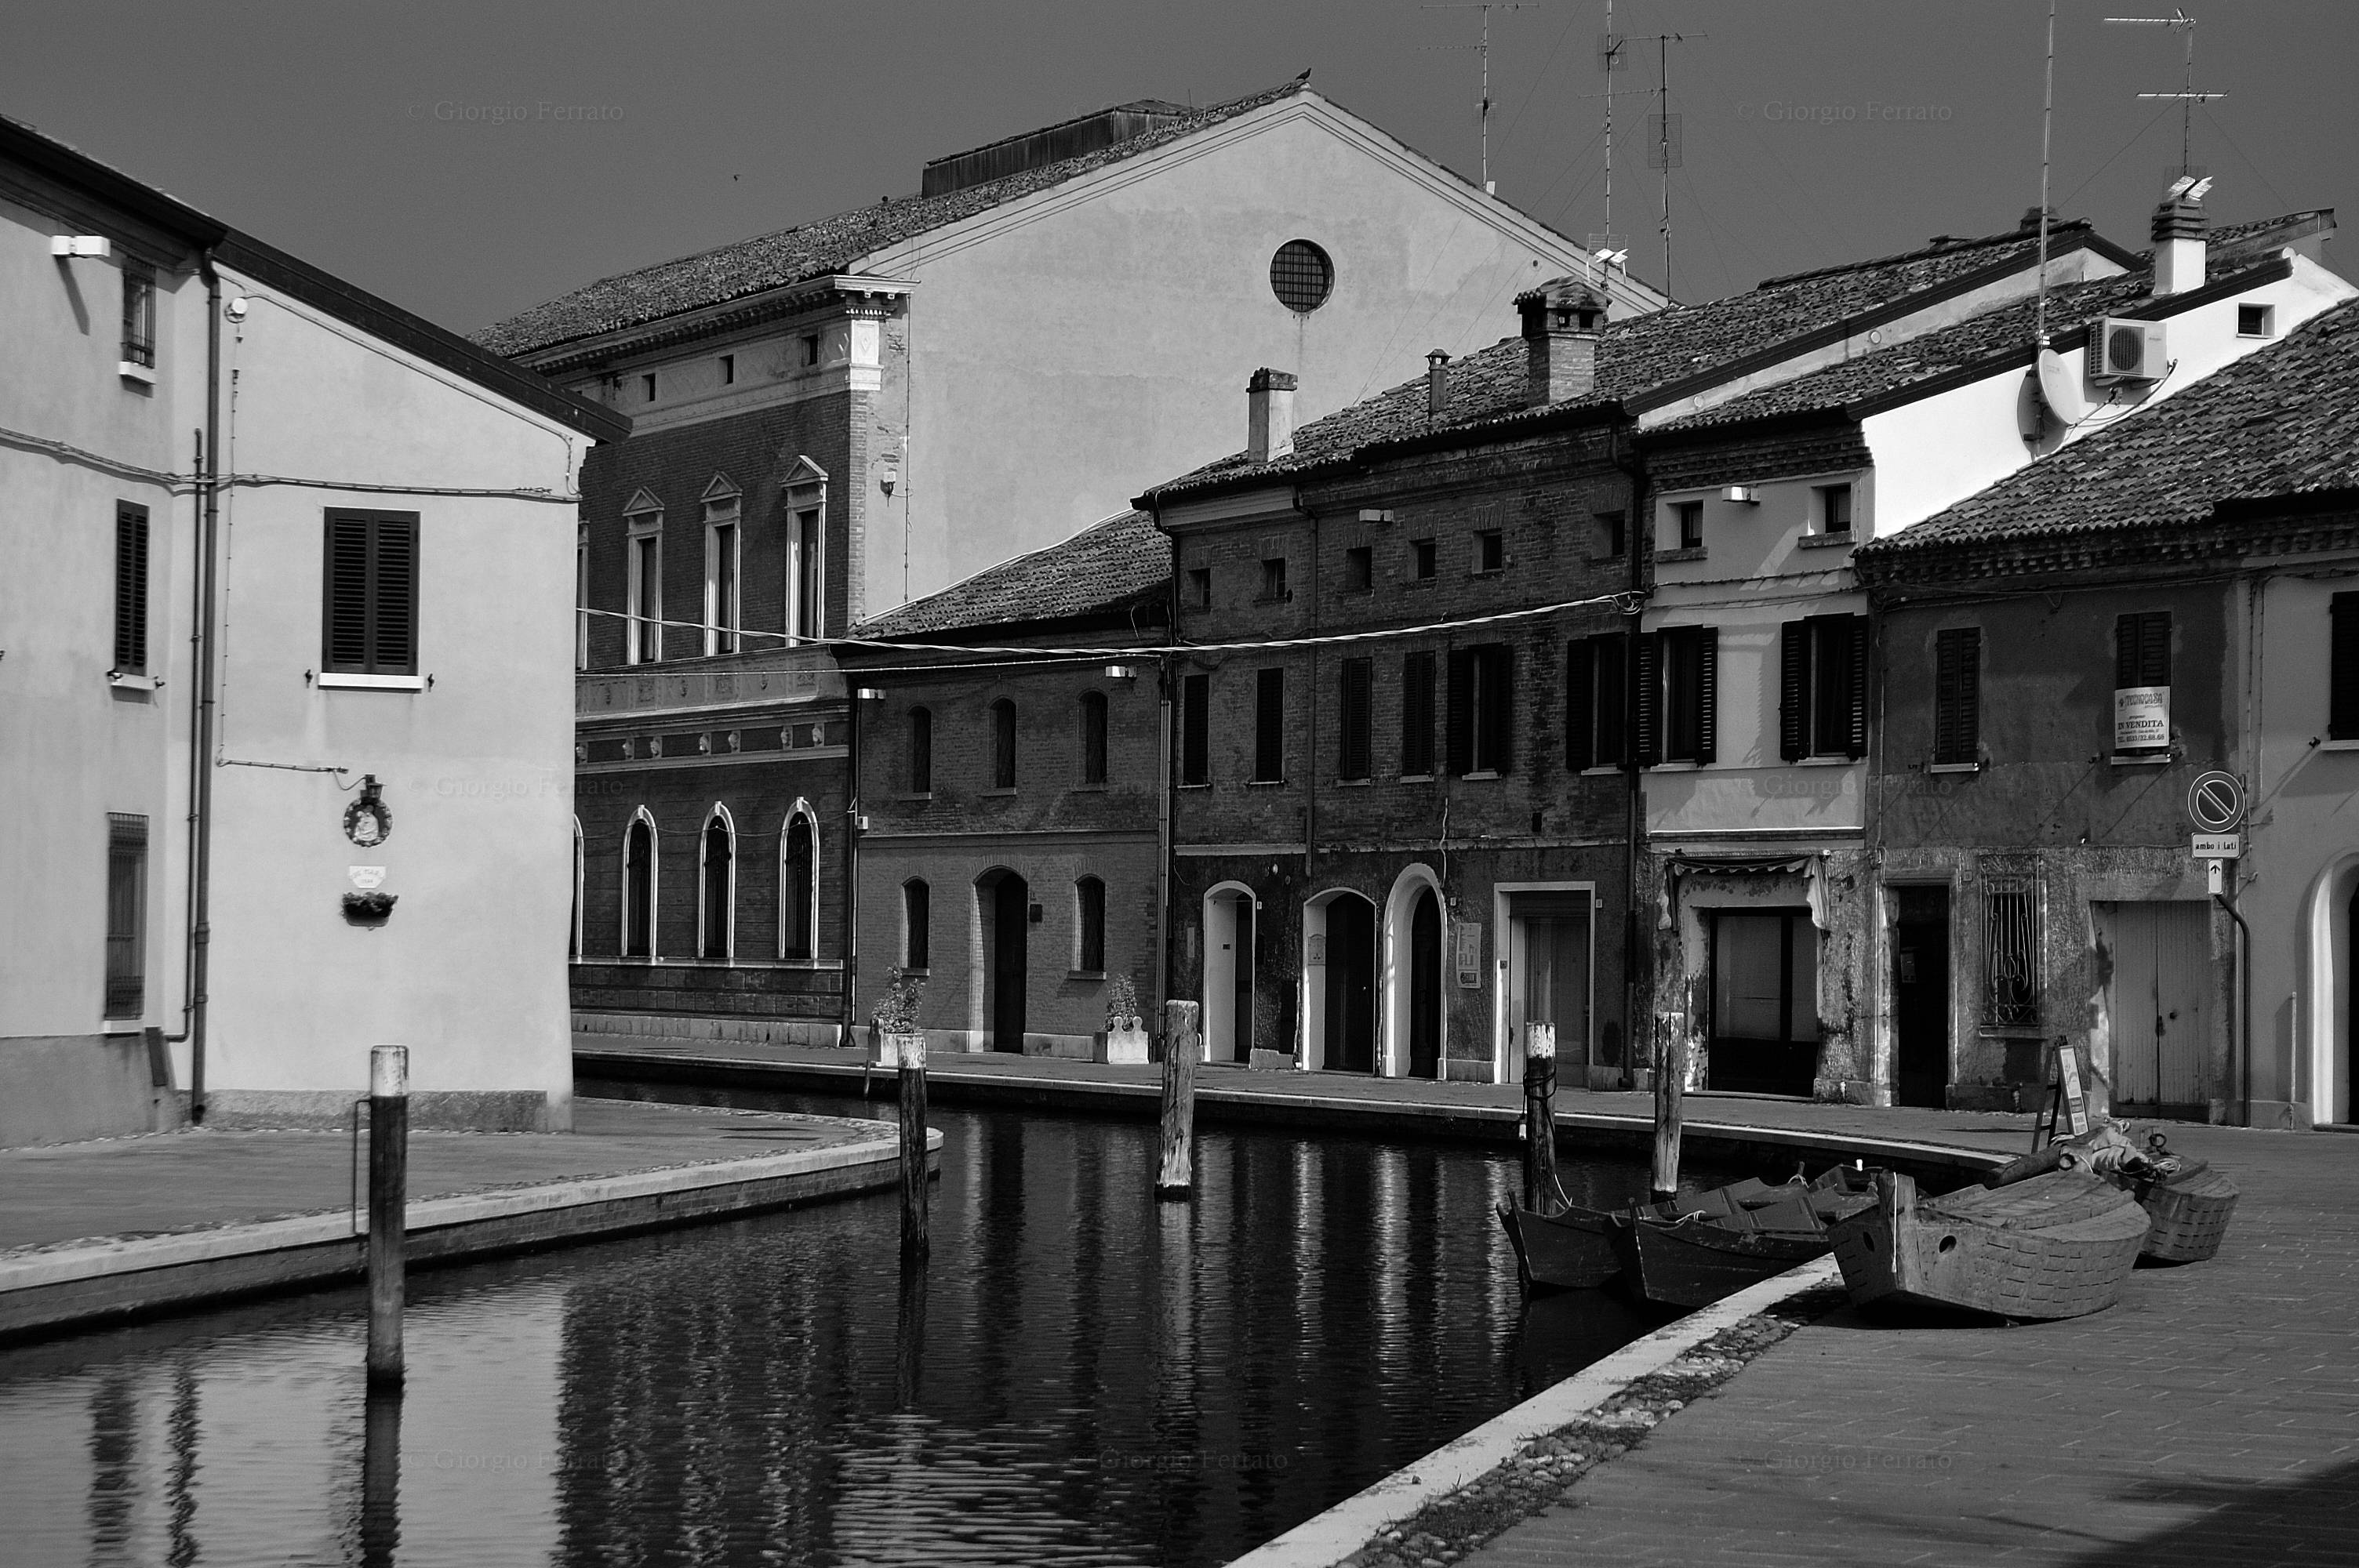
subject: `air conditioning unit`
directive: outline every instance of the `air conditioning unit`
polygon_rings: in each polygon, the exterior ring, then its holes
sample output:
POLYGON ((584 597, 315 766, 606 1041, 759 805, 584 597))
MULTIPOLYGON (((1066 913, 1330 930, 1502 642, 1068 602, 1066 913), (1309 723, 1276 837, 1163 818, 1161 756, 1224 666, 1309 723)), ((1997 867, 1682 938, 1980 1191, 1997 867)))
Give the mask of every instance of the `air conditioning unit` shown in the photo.
POLYGON ((2131 382, 2150 382, 2161 379, 2168 369, 2164 324, 2148 320, 2101 318, 2090 325, 2086 353, 2088 381, 2101 384, 2131 382))

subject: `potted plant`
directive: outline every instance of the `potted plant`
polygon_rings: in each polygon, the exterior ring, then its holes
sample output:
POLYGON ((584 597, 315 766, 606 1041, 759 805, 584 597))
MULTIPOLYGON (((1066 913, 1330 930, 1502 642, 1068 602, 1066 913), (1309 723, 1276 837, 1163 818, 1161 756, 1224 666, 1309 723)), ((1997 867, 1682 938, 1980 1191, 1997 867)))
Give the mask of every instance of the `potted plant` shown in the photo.
POLYGON ((897 1068, 906 1062, 922 1065, 925 1058, 925 1035, 918 1019, 922 980, 907 975, 897 965, 887 971, 886 988, 872 1011, 872 1065, 897 1068))
POLYGON ((1096 1061, 1124 1065, 1147 1065, 1149 1060, 1149 1037, 1141 1016, 1136 987, 1129 976, 1116 975, 1108 982, 1106 1028, 1096 1036, 1096 1061))
POLYGON ((398 895, 374 889, 369 891, 347 892, 342 895, 342 911, 348 923, 362 926, 380 926, 386 924, 398 895))

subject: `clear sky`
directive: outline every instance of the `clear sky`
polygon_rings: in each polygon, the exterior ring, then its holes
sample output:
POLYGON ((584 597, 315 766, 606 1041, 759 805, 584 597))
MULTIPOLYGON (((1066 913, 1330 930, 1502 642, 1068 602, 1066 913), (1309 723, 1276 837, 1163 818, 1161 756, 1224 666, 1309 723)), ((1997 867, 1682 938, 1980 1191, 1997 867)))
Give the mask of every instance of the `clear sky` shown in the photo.
MULTIPOLYGON (((1213 103, 1313 70, 1313 87, 1472 178, 1477 171, 1477 9, 1400 0, 870 0, 864 3, 361 0, 11 0, 0 34, 0 108, 387 297, 463 331, 603 276, 914 190, 926 159, 1136 97, 1213 103)), ((1634 243, 1633 269, 1660 281, 1660 179, 1642 157, 1659 32, 1691 35, 1668 49, 1683 164, 1671 173, 1674 291, 1682 298, 1715 297, 1774 275, 2008 227, 2038 199, 2045 0, 1617 0, 1614 20, 1638 57, 1616 81, 1614 230, 1634 243)), ((2199 19, 2196 85, 2229 94, 2194 114, 2194 158, 2215 175, 2215 222, 2332 205, 2359 223, 2359 5, 2350 0, 2190 0, 2199 19)), ((2180 34, 2103 24, 2105 16, 2167 15, 2153 0, 2060 0, 2053 189, 2058 206, 2136 248, 2180 147, 2178 108, 2136 97, 2180 83, 2180 34)), ((1531 0, 1492 11, 1492 174, 1502 196, 1579 240, 1603 228, 1602 0, 1531 0)))

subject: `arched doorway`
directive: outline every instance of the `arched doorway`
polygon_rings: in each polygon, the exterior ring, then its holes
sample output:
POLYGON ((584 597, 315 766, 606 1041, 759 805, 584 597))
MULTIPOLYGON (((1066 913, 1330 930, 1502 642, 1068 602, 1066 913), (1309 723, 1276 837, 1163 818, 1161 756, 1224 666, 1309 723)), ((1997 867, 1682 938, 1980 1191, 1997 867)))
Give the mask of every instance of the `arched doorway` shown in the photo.
POLYGON ((1330 1071, 1376 1073, 1375 914, 1374 903, 1354 892, 1338 892, 1317 898, 1304 909, 1306 986, 1314 992, 1304 1000, 1316 1007, 1316 1017, 1306 1017, 1306 1035, 1316 1039, 1320 1066, 1330 1071))
POLYGON ((1408 1074, 1413 1076, 1430 1078, 1439 1077, 1441 1043, 1441 1001, 1442 925, 1439 900, 1430 887, 1420 888, 1413 903, 1410 925, 1408 1025, 1408 1074))
POLYGON ((643 814, 633 820, 625 835, 623 952, 625 957, 652 957, 654 952, 654 908, 656 864, 655 831, 651 821, 643 814))
POLYGON ((983 950, 981 970, 984 983, 983 1011, 989 1033, 989 1049, 1020 1054, 1024 1048, 1028 966, 1029 895, 1027 881, 1013 871, 1001 870, 987 873, 976 883, 983 950))
POLYGON ((1254 1042, 1255 903, 1250 891, 1235 884, 1226 884, 1209 892, 1204 903, 1204 955, 1201 1001, 1206 1060, 1250 1064, 1254 1042))

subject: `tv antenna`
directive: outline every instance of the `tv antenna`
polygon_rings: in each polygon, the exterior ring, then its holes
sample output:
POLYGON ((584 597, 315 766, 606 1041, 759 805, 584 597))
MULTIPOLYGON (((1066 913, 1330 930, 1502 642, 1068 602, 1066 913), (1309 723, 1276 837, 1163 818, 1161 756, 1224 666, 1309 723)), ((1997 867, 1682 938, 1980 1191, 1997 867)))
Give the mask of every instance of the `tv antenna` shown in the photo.
POLYGON ((1495 10, 1511 11, 1536 7, 1527 0, 1468 0, 1464 3, 1424 4, 1419 8, 1430 10, 1475 9, 1481 13, 1481 40, 1475 45, 1423 46, 1423 52, 1460 52, 1470 50, 1477 52, 1480 59, 1481 94, 1479 112, 1481 147, 1480 162, 1482 185, 1486 194, 1495 193, 1488 171, 1488 121, 1492 106, 1488 81, 1490 13, 1495 10))
POLYGON ((1604 0, 1604 31, 1599 35, 1596 56, 1597 69, 1608 78, 1603 98, 1603 232, 1588 236, 1588 248, 1593 257, 1593 270, 1599 260, 1609 271, 1614 265, 1626 263, 1628 249, 1614 232, 1612 218, 1614 189, 1614 121, 1612 104, 1614 94, 1613 74, 1627 68, 1627 39, 1614 31, 1614 0, 1604 0))
POLYGON ((2136 96, 2145 101, 2180 101, 2182 107, 2182 150, 2177 175, 2182 178, 2202 175, 2206 171, 2191 164, 2191 113, 2195 104, 2227 96, 2224 92, 2197 91, 2192 85, 2197 19, 2175 6, 2169 17, 2104 17, 2107 25, 2160 27, 2183 33, 2184 39, 2184 66, 2181 90, 2176 92, 2141 92, 2136 96))
POLYGON ((1660 229, 1663 256, 1663 294, 1671 297, 1671 250, 1672 230, 1669 171, 1683 166, 1683 142, 1680 116, 1671 111, 1668 74, 1668 44, 1709 37, 1701 33, 1690 35, 1670 32, 1653 36, 1658 47, 1658 86, 1659 112, 1650 117, 1648 166, 1662 172, 1660 229))

